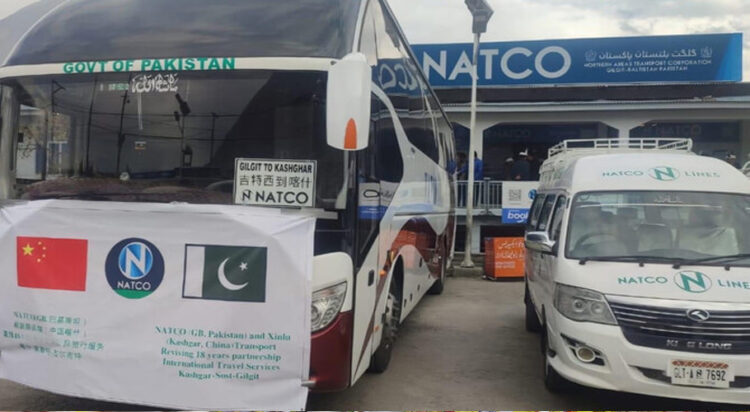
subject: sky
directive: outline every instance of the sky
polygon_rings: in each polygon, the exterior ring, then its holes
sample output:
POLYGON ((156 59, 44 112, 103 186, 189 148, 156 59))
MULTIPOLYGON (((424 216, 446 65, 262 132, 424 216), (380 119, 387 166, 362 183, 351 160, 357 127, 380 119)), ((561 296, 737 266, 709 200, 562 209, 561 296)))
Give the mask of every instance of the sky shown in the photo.
POLYGON ((0 0, 0 19, 4 18, 16 11, 26 6, 36 2, 38 0, 0 0))
MULTIPOLYGON (((742 32, 744 36, 743 66, 744 70, 744 80, 750 80, 750 0, 488 0, 495 12, 483 41, 504 41, 648 35, 742 32)), ((470 31, 471 17, 463 0, 388 0, 411 44, 430 43, 469 42, 473 39, 470 31)), ((0 19, 19 9, 37 0, 0 0, 0 19)))

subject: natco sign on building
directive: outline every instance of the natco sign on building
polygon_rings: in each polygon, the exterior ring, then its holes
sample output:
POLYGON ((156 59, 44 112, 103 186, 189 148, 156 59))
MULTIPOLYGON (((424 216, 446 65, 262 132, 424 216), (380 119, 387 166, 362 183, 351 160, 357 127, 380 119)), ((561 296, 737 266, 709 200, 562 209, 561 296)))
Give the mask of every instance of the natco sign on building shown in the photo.
MULTIPOLYGON (((478 85, 483 86, 541 85, 548 84, 615 84, 638 83, 723 82, 742 81, 742 33, 722 34, 634 37, 509 42, 482 43, 479 54, 478 85)), ((471 87, 472 45, 468 44, 447 44, 415 45, 413 49, 432 85, 439 88, 471 87)))

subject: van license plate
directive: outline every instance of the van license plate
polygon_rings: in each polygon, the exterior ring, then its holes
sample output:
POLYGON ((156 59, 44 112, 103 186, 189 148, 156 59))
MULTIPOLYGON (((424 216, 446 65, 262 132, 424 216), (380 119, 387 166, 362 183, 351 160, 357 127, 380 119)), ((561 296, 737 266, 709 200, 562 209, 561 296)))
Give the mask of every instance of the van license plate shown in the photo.
POLYGON ((706 387, 719 388, 729 388, 730 383, 734 380, 734 374, 732 369, 729 364, 721 362, 686 360, 671 360, 668 367, 668 375, 671 379, 671 383, 675 385, 682 385, 706 387))

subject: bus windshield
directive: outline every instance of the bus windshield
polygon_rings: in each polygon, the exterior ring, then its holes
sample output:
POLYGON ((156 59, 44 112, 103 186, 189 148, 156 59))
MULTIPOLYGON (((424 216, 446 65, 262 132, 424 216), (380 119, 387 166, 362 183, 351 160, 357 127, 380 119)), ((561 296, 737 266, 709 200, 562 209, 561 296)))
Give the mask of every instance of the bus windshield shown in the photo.
POLYGON ((668 262, 700 259, 718 263, 723 261, 715 257, 727 257, 742 258, 733 263, 750 264, 750 258, 744 255, 750 252, 750 195, 697 192, 664 192, 634 191, 630 192, 597 192, 578 194, 573 202, 566 243, 567 257, 576 259, 621 258, 635 257, 652 260, 668 262))
MULTIPOLYGON (((327 209, 345 208, 336 202, 345 188, 344 153, 327 145, 325 134, 325 72, 250 71, 199 73, 193 72, 42 76, 4 80, 3 93, 3 105, 15 105, 15 114, 4 118, 17 120, 17 131, 17 136, 1 136, 14 141, 11 169, 16 173, 11 198, 32 200, 56 198, 94 200, 231 204, 236 158, 315 160, 318 166, 315 207, 327 209)), ((14 112, 10 107, 3 107, 3 114, 14 112)))

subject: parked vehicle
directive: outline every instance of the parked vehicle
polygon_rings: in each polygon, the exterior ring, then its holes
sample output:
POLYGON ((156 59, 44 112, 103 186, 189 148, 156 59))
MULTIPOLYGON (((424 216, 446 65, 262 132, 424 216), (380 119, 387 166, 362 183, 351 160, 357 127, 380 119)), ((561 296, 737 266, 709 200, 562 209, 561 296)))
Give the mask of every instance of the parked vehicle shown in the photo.
POLYGON ((543 167, 539 193, 530 212, 526 236, 526 328, 541 333, 545 385, 552 391, 564 389, 568 381, 598 388, 676 398, 750 404, 750 180, 725 161, 691 154, 692 141, 688 139, 570 140, 552 148, 543 167))
POLYGON ((366 370, 385 371, 399 326, 426 293, 441 293, 453 248, 455 225, 455 153, 452 129, 385 0, 233 1, 159 0, 86 0, 63 3, 34 24, 0 68, 1 101, 0 168, 0 203, 49 199, 131 202, 172 202, 235 204, 235 161, 240 158, 315 161, 318 172, 310 207, 284 208, 282 212, 316 216, 312 317, 311 386, 318 391, 341 390, 355 383, 366 370))

